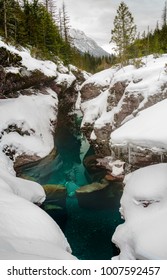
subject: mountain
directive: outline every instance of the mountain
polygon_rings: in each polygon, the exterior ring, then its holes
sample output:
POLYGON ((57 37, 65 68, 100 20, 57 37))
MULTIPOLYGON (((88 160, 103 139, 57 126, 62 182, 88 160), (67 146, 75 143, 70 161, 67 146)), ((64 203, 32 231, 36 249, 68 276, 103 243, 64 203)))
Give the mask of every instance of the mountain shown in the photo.
POLYGON ((70 29, 69 32, 70 36, 72 39, 73 45, 82 53, 88 53, 96 57, 109 56, 109 53, 107 52, 102 48, 92 39, 87 36, 86 35, 83 31, 76 29, 70 29))

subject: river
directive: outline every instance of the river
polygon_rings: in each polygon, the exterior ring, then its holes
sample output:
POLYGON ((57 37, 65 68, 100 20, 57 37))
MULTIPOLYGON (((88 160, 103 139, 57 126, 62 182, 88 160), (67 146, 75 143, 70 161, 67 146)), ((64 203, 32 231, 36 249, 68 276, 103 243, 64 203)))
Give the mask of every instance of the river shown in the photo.
POLYGON ((26 166, 22 168, 22 175, 29 177, 43 185, 48 184, 63 184, 67 189, 68 195, 66 199, 66 207, 62 208, 55 206, 53 201, 51 206, 47 200, 44 206, 45 210, 59 225, 62 229, 70 244, 74 255, 82 260, 96 260, 100 259, 107 260, 118 253, 115 245, 111 242, 111 238, 116 226, 122 222, 119 212, 119 203, 122 192, 122 185, 119 183, 110 183, 101 201, 95 198, 92 203, 92 207, 80 207, 74 191, 79 187, 92 183, 92 179, 83 165, 83 159, 89 149, 89 145, 84 137, 80 134, 76 135, 66 126, 57 128, 55 140, 55 144, 57 151, 57 156, 48 163, 47 164, 40 163, 33 166, 26 166))

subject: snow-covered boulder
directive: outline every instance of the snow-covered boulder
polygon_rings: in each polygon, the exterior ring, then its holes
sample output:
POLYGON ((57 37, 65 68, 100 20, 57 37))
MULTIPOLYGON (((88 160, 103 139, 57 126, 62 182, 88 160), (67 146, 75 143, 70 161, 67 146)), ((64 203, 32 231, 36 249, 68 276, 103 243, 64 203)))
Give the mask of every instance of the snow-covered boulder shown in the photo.
POLYGON ((26 96, 21 95, 17 98, 7 99, 2 99, 0 102, 0 117, 1 121, 0 126, 0 149, 14 161, 17 167, 20 163, 20 157, 24 155, 24 161, 22 158, 21 164, 26 163, 29 158, 27 157, 32 157, 32 159, 39 159, 49 154, 54 147, 53 134, 55 128, 54 125, 56 121, 57 115, 57 104, 58 106, 57 96, 55 92, 48 88, 45 89, 46 94, 41 94, 40 91, 34 95, 26 96))
MULTIPOLYGON (((53 136, 57 120, 58 104, 58 98, 60 102, 60 110, 62 107, 61 100, 65 105, 62 110, 68 113, 75 104, 78 94, 77 84, 79 79, 73 72, 78 73, 82 71, 73 66, 65 67, 60 59, 56 58, 57 64, 51 61, 46 61, 37 59, 31 56, 30 51, 24 48, 17 49, 13 46, 5 43, 0 39, 0 98, 0 117, 1 121, 0 126, 0 149, 15 162, 15 167, 25 163, 37 160, 44 157, 50 153, 54 146, 53 136)), ((83 76, 87 77, 85 73, 83 76)))
POLYGON ((100 72, 93 75, 87 79, 86 80, 81 86, 80 90, 81 92, 81 98, 83 102, 90 100, 100 95, 100 93, 101 93, 108 88, 114 75, 115 69, 109 68, 111 69, 104 70, 100 72))
POLYGON ((114 258, 119 259, 167 259, 167 243, 166 241, 167 227, 165 222, 167 213, 167 163, 163 163, 142 168, 134 172, 128 176, 123 194, 121 200, 121 206, 120 211, 125 221, 125 222, 117 227, 112 239, 112 240, 120 249, 120 255, 114 258))
POLYGON ((136 167, 145 166, 153 163, 166 162, 167 160, 167 133, 165 128, 164 130, 164 122, 167 118, 167 99, 166 99, 138 113, 136 117, 130 120, 123 125, 112 133, 110 141, 113 148, 117 156, 121 153, 124 160, 130 164, 136 167))
MULTIPOLYGON (((4 181, 0 178, 0 193, 1 191, 0 205, 0 259, 17 259, 19 253, 19 259, 26 259, 26 255, 28 255, 28 258, 35 259, 41 258, 62 259, 76 259, 71 254, 71 250, 69 245, 64 235, 56 223, 42 210, 37 206, 33 204, 26 199, 21 198, 19 193, 15 194, 10 190, 10 186, 4 181)), ((29 188, 31 185, 31 194, 36 193, 37 189, 33 184, 36 184, 28 181, 26 186, 25 181, 26 180, 22 180, 22 184, 23 192, 27 188, 29 194, 30 192, 29 188)), ((16 185, 14 192, 17 192, 18 189, 16 185)), ((41 192, 38 190, 39 194, 41 192)))
MULTIPOLYGON (((135 65, 130 65, 121 68, 117 67, 107 70, 110 77, 110 79, 103 90, 104 82, 104 71, 97 73, 87 80, 81 87, 81 95, 85 85, 94 84, 101 84, 102 87, 99 93, 90 94, 86 100, 83 97, 81 107, 84 115, 82 125, 82 129, 91 144, 93 144, 96 153, 105 156, 110 156, 113 150, 113 145, 117 144, 115 137, 114 131, 123 125, 127 123, 134 118, 141 111, 167 99, 167 93, 166 89, 167 81, 166 67, 167 61, 167 55, 165 54, 157 58, 155 58, 151 55, 142 59, 142 63, 140 68, 135 67, 135 65)), ((136 131, 140 131, 140 139, 142 137, 144 142, 145 133, 142 130, 142 126, 147 124, 147 128, 154 129, 154 136, 157 132, 156 127, 149 126, 150 118, 148 122, 146 119, 142 123, 136 122, 132 134, 135 134, 136 131)), ((144 164, 141 158, 139 166, 143 166, 160 161, 160 156, 152 161, 153 153, 148 150, 144 157, 149 158, 148 162, 144 164)), ((156 143, 154 151, 160 148, 163 153, 163 159, 165 162, 166 147, 165 149, 159 136, 159 140, 156 143)), ((162 116, 161 112, 157 110, 156 114, 157 122, 161 122, 162 116)), ((126 149, 120 151, 118 146, 118 151, 115 155, 119 158, 120 153, 128 154, 126 149)), ((136 149, 135 153, 141 153, 142 146, 140 141, 138 141, 138 146, 140 150, 136 149)), ((131 139, 122 140, 131 145, 131 139)), ((147 138, 145 141, 145 147, 149 148, 147 138)))

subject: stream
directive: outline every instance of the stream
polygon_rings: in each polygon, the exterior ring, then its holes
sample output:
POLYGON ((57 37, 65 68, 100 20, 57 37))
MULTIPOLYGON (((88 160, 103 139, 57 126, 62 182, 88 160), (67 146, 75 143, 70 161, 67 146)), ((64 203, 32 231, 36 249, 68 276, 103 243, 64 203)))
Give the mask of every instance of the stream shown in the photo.
POLYGON ((95 196, 90 207, 90 199, 88 207, 81 207, 75 194, 75 190, 79 187, 92 183, 92 178, 83 165, 83 158, 92 152, 86 139, 81 135, 76 135, 66 126, 64 127, 58 127, 56 132, 55 145, 57 152, 56 157, 46 164, 46 162, 42 161, 37 164, 29 165, 22 167, 21 172, 23 176, 36 181, 42 185, 51 184, 61 184, 67 187, 67 195, 64 207, 58 207, 52 200, 51 202, 46 200, 43 207, 46 212, 57 222, 63 231, 72 249, 73 255, 82 260, 108 260, 118 253, 117 249, 111 241, 111 238, 116 228, 122 221, 119 213, 120 199, 122 192, 122 185, 119 183, 110 183, 100 200, 95 196))

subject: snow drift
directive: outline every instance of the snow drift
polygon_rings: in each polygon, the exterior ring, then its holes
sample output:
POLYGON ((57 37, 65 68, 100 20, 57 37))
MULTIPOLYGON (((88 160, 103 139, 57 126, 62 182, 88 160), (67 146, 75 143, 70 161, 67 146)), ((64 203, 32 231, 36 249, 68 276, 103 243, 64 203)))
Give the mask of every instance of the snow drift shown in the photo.
MULTIPOLYGON (((71 249, 64 235, 58 225, 42 210, 37 205, 41 204, 45 199, 45 193, 42 187, 37 183, 15 177, 16 175, 13 166, 18 157, 22 155, 27 156, 36 156, 38 159, 44 157, 50 153, 54 146, 53 132, 55 123, 57 118, 57 111, 58 101, 56 92, 47 86, 43 87, 42 92, 39 87, 35 88, 31 87, 23 95, 21 91, 17 92, 16 97, 8 99, 4 91, 1 92, 0 106, 0 259, 76 259, 71 254, 71 249)), ((14 47, 6 44, 0 41, 0 47, 4 48, 11 53, 19 55, 20 59, 19 65, 6 67, 1 67, 3 74, 8 73, 26 75, 27 78, 34 74, 30 71, 39 71, 48 77, 56 78, 61 83, 66 83, 69 87, 75 80, 73 73, 66 74, 60 73, 56 70, 62 68, 50 61, 43 61, 32 58, 29 52, 25 49, 19 51, 14 47)), ((66 68, 62 66, 63 71, 66 68)))
POLYGON ((111 240, 120 248, 120 254, 113 259, 158 259, 160 260, 167 259, 167 243, 166 239, 167 229, 166 221, 167 209, 167 163, 162 163, 156 165, 145 167, 135 171, 126 178, 126 185, 121 200, 121 204, 120 211, 125 220, 123 224, 118 226, 111 240))

